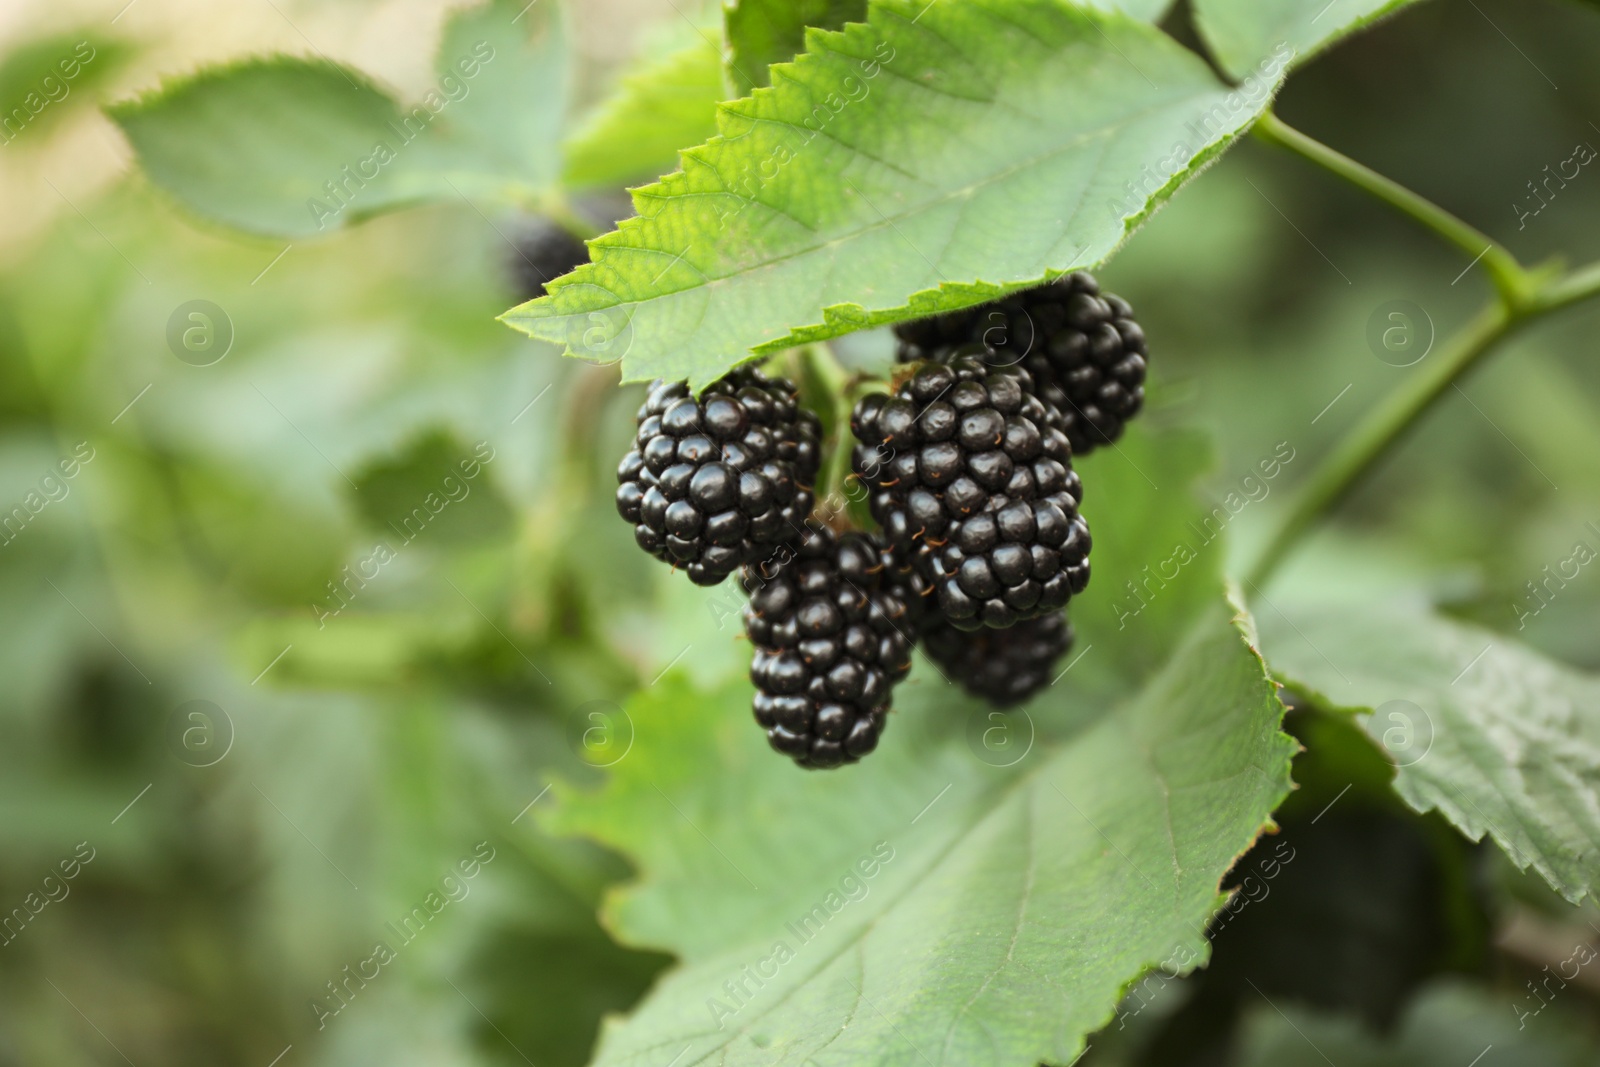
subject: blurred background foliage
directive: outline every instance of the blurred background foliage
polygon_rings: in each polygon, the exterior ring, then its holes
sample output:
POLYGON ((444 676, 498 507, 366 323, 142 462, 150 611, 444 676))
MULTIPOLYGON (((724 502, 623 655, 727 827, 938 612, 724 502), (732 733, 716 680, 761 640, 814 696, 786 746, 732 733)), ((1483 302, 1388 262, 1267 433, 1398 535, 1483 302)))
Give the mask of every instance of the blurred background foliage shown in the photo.
MULTIPOLYGON (((434 0, 211 4, 196 0, 37 2, 0 11, 0 90, 10 107, 62 49, 89 39, 98 59, 0 152, 0 513, 27 512, 0 539, 0 912, 20 906, 85 841, 94 858, 0 950, 0 1064, 491 1064, 582 1064, 601 1015, 633 1004, 668 959, 617 946, 594 918, 601 889, 628 873, 619 856, 541 834, 526 813, 552 778, 595 775, 578 755, 590 714, 677 665, 708 681, 742 669, 731 592, 694 590, 635 551, 610 499, 640 388, 614 389, 614 372, 563 360, 493 321, 514 302, 506 239, 527 221, 451 203, 383 217, 317 242, 241 239, 185 217, 129 168, 126 145, 98 108, 210 61, 278 49, 342 60, 409 94, 425 86, 444 6, 434 0), (482 841, 495 856, 377 978, 329 992, 482 841), (205 367, 176 359, 165 338, 175 309, 199 298, 223 308, 234 334, 227 356, 205 367), (475 457, 482 467, 420 533, 403 533, 405 516, 475 457)), ((1289 489, 1403 373, 1368 350, 1367 322, 1389 300, 1414 301, 1444 336, 1488 295, 1484 281, 1423 231, 1299 162, 1247 142, 1174 200, 1102 272, 1139 310, 1155 350, 1153 422, 1205 426, 1219 443, 1211 490, 1219 499, 1286 441, 1298 457, 1235 526, 1236 548, 1264 530, 1289 489)), ((1239 1062, 1291 1063, 1294 1029, 1316 1029, 1338 1063, 1457 1063, 1406 1050, 1492 1042, 1531 1063, 1595 1063, 1596 986, 1576 987, 1521 1029, 1511 1005, 1597 914, 1553 909, 1543 889, 1422 819, 1378 800, 1349 806, 1403 857, 1347 884, 1306 878, 1219 935, 1218 967, 1096 1045, 1102 1062, 1209 1062, 1205 1035, 1185 1037, 1183 1006, 1215 997, 1240 1019, 1239 1062), (1267 945, 1335 988, 1279 988, 1292 1019, 1226 990, 1228 953, 1267 952, 1267 945), (1272 919, 1340 923, 1378 933, 1321 947, 1271 930, 1272 919), (1374 981, 1390 995, 1366 1011, 1374 981)), ((1587 308, 1537 328, 1472 377, 1356 497, 1283 580, 1352 593, 1396 583, 1581 668, 1600 669, 1600 568, 1587 567, 1519 630, 1527 587, 1584 543, 1600 551, 1600 312, 1587 308)), ((1515 204, 1580 142, 1600 145, 1600 15, 1565 0, 1436 0, 1324 56, 1291 79, 1279 110, 1286 120, 1442 203, 1527 258, 1600 256, 1600 174, 1586 170, 1537 215, 1520 221, 1515 204)), ((706 13, 669 0, 608 0, 574 5, 578 111, 597 105, 634 55, 665 56, 706 13)), ((886 332, 844 340, 846 359, 886 359, 886 332)))

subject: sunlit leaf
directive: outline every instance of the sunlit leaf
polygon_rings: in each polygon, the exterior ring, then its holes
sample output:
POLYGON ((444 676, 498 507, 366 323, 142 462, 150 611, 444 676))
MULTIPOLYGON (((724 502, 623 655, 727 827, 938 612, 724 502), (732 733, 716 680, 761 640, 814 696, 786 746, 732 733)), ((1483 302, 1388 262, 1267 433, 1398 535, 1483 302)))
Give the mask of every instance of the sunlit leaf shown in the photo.
POLYGON ((754 87, 771 85, 769 65, 788 61, 805 49, 805 31, 808 26, 837 30, 847 22, 860 22, 866 20, 867 0, 731 0, 725 7, 727 74, 735 95, 747 95, 754 87))
POLYGON ((566 344, 569 355, 623 364, 626 379, 685 378, 703 386, 749 355, 979 301, 1103 259, 1139 221, 1218 152, 1267 105, 1274 84, 1246 94, 1223 87, 1200 59, 1148 24, 1058 0, 1023 0, 998 6, 981 0, 889 0, 871 7, 871 25, 849 24, 842 33, 811 31, 809 51, 787 66, 771 90, 722 106, 717 138, 684 154, 684 170, 634 194, 639 216, 590 244, 594 261, 552 286, 547 296, 506 313, 505 320, 532 335, 566 344))

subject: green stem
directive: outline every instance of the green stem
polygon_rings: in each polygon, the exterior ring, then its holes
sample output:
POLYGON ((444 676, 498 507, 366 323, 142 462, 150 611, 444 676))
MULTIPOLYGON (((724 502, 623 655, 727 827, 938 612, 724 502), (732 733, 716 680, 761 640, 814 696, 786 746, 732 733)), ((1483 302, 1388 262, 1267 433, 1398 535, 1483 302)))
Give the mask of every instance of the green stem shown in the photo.
POLYGON ((1450 343, 1445 351, 1424 364, 1419 373, 1369 413, 1312 474, 1310 480, 1299 489, 1288 513, 1247 572, 1246 581, 1259 587, 1264 586, 1287 555, 1324 514, 1336 507, 1387 452, 1413 428, 1454 382, 1478 363, 1517 323, 1498 302, 1486 309, 1450 343))
POLYGON ((1498 302, 1485 309, 1410 381, 1369 413, 1318 468, 1298 494, 1287 515, 1247 572, 1247 581, 1263 587, 1287 555, 1321 517, 1341 503, 1390 450, 1412 430, 1454 384, 1480 362, 1500 342, 1523 327, 1563 309, 1600 296, 1600 266, 1598 262, 1557 278, 1535 290, 1522 308, 1514 310, 1498 302))
POLYGON ((1446 344, 1443 350, 1368 414, 1313 473, 1289 507, 1289 511, 1246 571, 1246 581, 1258 587, 1267 584, 1283 561, 1317 523, 1341 503, 1400 441, 1406 437, 1453 386, 1507 337, 1529 323, 1600 294, 1600 262, 1563 275, 1548 268, 1530 272, 1502 245, 1410 190, 1293 129, 1269 112, 1255 125, 1258 137, 1294 152, 1405 213, 1485 265, 1500 297, 1446 344))
POLYGON ((1545 285, 1536 297, 1535 310, 1540 313, 1547 313, 1562 309, 1600 294, 1600 261, 1575 270, 1545 285))
POLYGON ((1261 139, 1289 150, 1326 169, 1404 213, 1456 246, 1476 262, 1482 262, 1506 306, 1512 309, 1524 308, 1532 297, 1536 285, 1529 274, 1508 250, 1480 231, 1410 190, 1291 127, 1269 111, 1255 124, 1253 132, 1261 139))
POLYGON ((816 499, 819 507, 827 506, 827 510, 843 510, 845 480, 850 474, 851 449, 849 423, 852 406, 849 376, 825 344, 812 344, 803 349, 801 355, 807 373, 817 384, 819 394, 833 398, 833 405, 827 439, 824 443, 826 459, 816 491, 816 499))

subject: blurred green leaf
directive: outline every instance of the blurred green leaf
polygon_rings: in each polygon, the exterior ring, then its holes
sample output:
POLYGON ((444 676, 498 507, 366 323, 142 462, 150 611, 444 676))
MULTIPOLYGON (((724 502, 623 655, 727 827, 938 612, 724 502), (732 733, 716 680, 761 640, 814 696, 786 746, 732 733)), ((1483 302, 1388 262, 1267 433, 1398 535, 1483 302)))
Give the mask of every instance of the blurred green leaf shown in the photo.
POLYGON ((1268 103, 1275 81, 1252 95, 1227 91, 1200 60, 1151 26, 1056 0, 1019 0, 1002 20, 977 0, 887 0, 871 9, 872 24, 812 34, 817 48, 796 60, 773 90, 720 108, 718 137, 684 155, 684 170, 634 193, 639 216, 590 244, 593 261, 551 286, 548 295, 507 312, 504 320, 534 336, 566 344, 568 355, 623 364, 624 379, 683 378, 703 386, 749 356, 988 299, 1105 258, 1130 230, 1224 147, 1268 103))
POLYGON ((1452 982, 1432 988, 1415 1006, 1396 1034, 1389 1037, 1378 1036, 1351 1019, 1309 1012, 1291 1005, 1281 1010, 1262 1004, 1253 1014, 1238 1064, 1242 1067, 1324 1067, 1331 1062, 1343 1067, 1461 1067, 1479 1062, 1496 1067, 1593 1067, 1600 1059, 1577 1029, 1554 1018, 1520 1027, 1512 1010, 1516 1001, 1452 982))
POLYGON ((121 67, 130 50, 124 44, 108 39, 97 30, 58 35, 26 43, 9 52, 0 63, 0 142, 8 146, 23 136, 37 137, 85 103, 95 101, 95 91, 121 67))
POLYGON ((1068 611, 1086 652, 1081 670, 1100 673, 1111 666, 1124 686, 1160 668, 1187 631, 1194 617, 1215 601, 1225 558, 1230 512, 1219 503, 1208 510, 1194 486, 1214 465, 1211 443, 1204 434, 1191 430, 1158 431, 1148 423, 1134 424, 1114 448, 1103 448, 1075 463, 1085 487, 1082 509, 1094 539, 1093 565, 1095 576, 1088 588, 1071 602, 1068 611))
POLYGON ((1416 0, 1329 0, 1325 3, 1300 0, 1194 0, 1196 24, 1223 68, 1235 76, 1273 79, 1288 64, 1303 62, 1318 51, 1408 5, 1416 0))
POLYGON ((1282 612, 1272 607, 1260 616, 1267 657, 1277 675, 1308 689, 1332 706, 1363 713, 1365 729, 1398 766, 1396 790, 1418 812, 1438 810, 1473 841, 1491 835, 1521 869, 1531 866, 1570 901, 1579 902, 1600 883, 1600 680, 1561 666, 1503 636, 1453 622, 1410 605, 1290 605, 1282 612))
POLYGON ((720 57, 714 38, 698 37, 624 76, 617 88, 574 130, 564 148, 566 159, 563 181, 573 188, 616 188, 665 173, 676 164, 678 150, 704 142, 716 132, 716 104, 722 97, 720 57))
POLYGON ((533 7, 517 22, 517 3, 495 0, 458 16, 446 29, 438 56, 436 83, 414 104, 403 105, 359 73, 325 61, 275 57, 210 68, 148 96, 110 108, 152 181, 200 216, 251 232, 290 237, 314 235, 408 203, 479 196, 512 201, 532 196, 555 179, 559 162, 553 146, 565 108, 565 42, 551 4, 533 7))
POLYGON ((433 430, 419 437, 394 456, 373 463, 355 477, 360 510, 373 528, 381 533, 397 551, 425 536, 425 542, 440 548, 502 538, 512 528, 514 513, 485 473, 483 459, 494 451, 481 441, 476 451, 445 431, 433 430))
POLYGON ((756 87, 770 86, 772 79, 768 68, 774 63, 787 62, 806 49, 805 34, 807 26, 839 31, 846 22, 865 22, 867 7, 866 0, 731 0, 724 5, 727 75, 735 96, 746 96, 756 87))

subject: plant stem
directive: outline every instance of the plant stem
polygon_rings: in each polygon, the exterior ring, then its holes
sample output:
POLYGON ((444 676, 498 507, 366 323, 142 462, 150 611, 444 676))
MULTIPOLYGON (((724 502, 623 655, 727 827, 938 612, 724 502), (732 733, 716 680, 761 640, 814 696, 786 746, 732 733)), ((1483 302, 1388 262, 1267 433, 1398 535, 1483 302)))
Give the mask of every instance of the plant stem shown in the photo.
POLYGON ((1289 150, 1326 169, 1404 213, 1456 246, 1478 263, 1481 259, 1506 307, 1520 310, 1531 300, 1535 285, 1528 272, 1508 250, 1480 231, 1410 190, 1291 127, 1269 111, 1258 120, 1253 131, 1261 139, 1289 150))
POLYGON ((825 344, 811 344, 800 351, 807 372, 821 387, 819 391, 834 400, 827 439, 823 442, 826 459, 816 491, 816 501, 819 508, 842 511, 845 499, 844 483, 850 472, 850 437, 849 422, 852 405, 848 374, 825 344))
POLYGON ((1485 265, 1494 283, 1499 299, 1481 312, 1403 386, 1370 411, 1302 486, 1284 519, 1246 571, 1246 582, 1264 587, 1287 556, 1320 519, 1339 505, 1396 445, 1410 433, 1450 389, 1504 339, 1526 325, 1556 311, 1600 295, 1600 261, 1566 274, 1527 270, 1500 244, 1417 194, 1290 127, 1269 111, 1255 125, 1256 136, 1302 156, 1412 217, 1485 265))
POLYGON ((1549 281, 1535 289, 1521 308, 1513 309, 1500 302, 1490 305, 1449 342, 1442 353, 1370 413, 1313 473, 1290 507, 1290 511, 1247 571, 1247 581, 1264 587, 1283 560, 1319 519, 1343 501, 1394 445, 1404 438, 1460 378, 1478 364, 1498 343, 1525 326, 1556 312, 1600 295, 1600 261, 1549 281))
POLYGON ((1536 297, 1534 309, 1537 313, 1547 313, 1562 309, 1600 294, 1600 262, 1595 262, 1556 279, 1543 287, 1536 297))
POLYGON ((1319 466, 1298 493, 1289 512, 1247 572, 1246 581, 1260 587, 1265 585, 1285 557, 1320 518, 1339 504, 1388 451, 1409 432, 1459 378, 1469 370, 1523 319, 1514 319, 1498 301, 1483 312, 1452 340, 1446 351, 1435 357, 1400 389, 1391 394, 1360 423, 1319 466))

